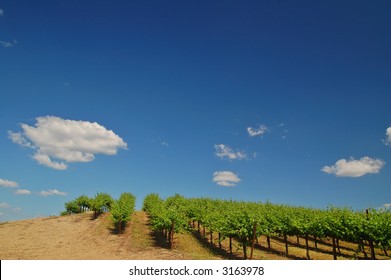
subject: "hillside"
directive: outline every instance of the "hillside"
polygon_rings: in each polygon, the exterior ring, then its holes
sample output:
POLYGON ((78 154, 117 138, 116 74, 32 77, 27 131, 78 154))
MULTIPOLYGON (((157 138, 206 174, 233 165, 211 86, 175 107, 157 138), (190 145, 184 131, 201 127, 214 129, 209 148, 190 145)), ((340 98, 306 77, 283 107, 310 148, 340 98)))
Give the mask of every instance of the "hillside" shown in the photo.
POLYGON ((115 260, 126 259, 196 259, 203 258, 212 259, 216 258, 190 238, 186 242, 191 245, 192 250, 188 252, 183 248, 179 248, 172 251, 159 246, 158 242, 147 226, 147 218, 145 212, 136 212, 132 220, 123 235, 117 235, 114 231, 107 213, 93 221, 91 213, 78 214, 69 216, 38 218, 28 220, 0 223, 0 259, 51 259, 78 260, 87 259, 91 260, 104 259, 111 259, 115 260))
MULTIPOLYGON (((242 259, 241 251, 238 244, 234 244, 233 255, 229 254, 224 249, 228 248, 227 241, 222 242, 223 249, 218 249, 216 241, 211 246, 208 233, 205 238, 188 233, 176 234, 174 250, 169 250, 164 242, 149 229, 147 216, 145 212, 139 211, 134 213, 133 218, 122 235, 117 235, 110 220, 109 214, 105 214, 94 220, 91 213, 86 213, 57 217, 37 218, 28 220, 0 223, 0 259, 4 260, 11 259, 34 259, 41 260, 45 259, 54 260, 58 259, 69 260, 92 260, 105 259, 109 260, 140 259, 148 260, 161 259, 189 260, 194 259, 242 259)), ((260 237, 254 253, 254 259, 305 259, 304 239, 300 239, 298 245, 296 237, 290 237, 290 256, 286 257, 284 253, 284 242, 276 238, 271 238, 272 250, 266 249, 266 238, 260 237)), ((317 249, 311 250, 311 259, 332 259, 331 245, 325 240, 320 242, 317 249)), ((338 259, 354 259, 357 245, 341 242, 341 252, 338 259)), ((390 259, 379 251, 377 255, 379 259, 390 259)))

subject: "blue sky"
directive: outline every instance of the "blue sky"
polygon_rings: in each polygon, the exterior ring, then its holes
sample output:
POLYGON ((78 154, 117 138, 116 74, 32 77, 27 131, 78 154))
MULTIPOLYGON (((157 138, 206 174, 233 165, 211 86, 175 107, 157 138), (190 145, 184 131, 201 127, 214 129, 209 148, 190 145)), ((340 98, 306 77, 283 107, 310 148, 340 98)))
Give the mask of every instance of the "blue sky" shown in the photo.
POLYGON ((369 207, 390 207, 391 199, 391 3, 386 1, 94 1, 2 0, 0 7, 0 220, 26 219, 39 216, 58 215, 64 208, 64 203, 82 194, 93 196, 98 192, 107 192, 116 198, 123 192, 131 192, 136 195, 139 209, 145 195, 154 191, 164 197, 178 193, 191 197, 205 196, 226 199, 261 201, 324 208, 329 205, 346 206, 359 210, 369 207))

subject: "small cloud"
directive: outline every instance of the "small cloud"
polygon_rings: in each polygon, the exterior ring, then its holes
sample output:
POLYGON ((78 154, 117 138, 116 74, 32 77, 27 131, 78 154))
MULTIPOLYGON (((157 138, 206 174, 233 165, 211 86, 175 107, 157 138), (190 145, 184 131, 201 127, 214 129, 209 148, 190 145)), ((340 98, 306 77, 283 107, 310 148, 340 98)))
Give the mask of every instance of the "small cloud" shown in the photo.
POLYGON ((8 208, 11 206, 9 204, 5 202, 1 202, 0 204, 0 208, 8 208))
POLYGON ((14 193, 14 194, 19 195, 27 195, 31 194, 31 191, 30 191, 26 189, 18 189, 20 190, 16 190, 14 193))
POLYGON ((163 140, 161 140, 160 143, 162 146, 168 147, 169 145, 167 141, 163 140))
POLYGON ((117 135, 112 131, 95 122, 68 120, 53 116, 37 117, 35 126, 30 126, 26 124, 21 124, 22 132, 16 132, 8 131, 9 137, 13 142, 22 146, 32 148, 36 151, 33 157, 38 163, 58 170, 63 170, 68 167, 67 163, 76 162, 89 162, 95 159, 95 154, 115 155, 119 149, 127 149, 127 144, 117 135))
POLYGON ((262 137, 268 130, 268 129, 265 125, 261 125, 257 128, 249 127, 247 127, 247 131, 250 137, 258 136, 262 137))
POLYGON ((0 17, 3 16, 4 16, 4 10, 2 9, 0 9, 0 17))
POLYGON ((218 172, 214 172, 212 180, 218 184, 218 185, 223 186, 229 187, 234 186, 242 180, 234 173, 230 171, 216 171, 218 172))
POLYGON ((215 154, 215 155, 221 159, 236 160, 234 159, 242 160, 247 158, 247 154, 241 151, 235 150, 237 151, 234 150, 230 147, 223 144, 217 144, 214 146, 216 151, 215 154))
POLYGON ((360 177, 364 175, 372 173, 374 174, 379 173, 381 168, 384 166, 385 162, 379 159, 373 159, 366 156, 358 160, 351 158, 349 160, 343 159, 338 160, 335 165, 329 166, 325 166, 320 170, 329 174, 333 174, 338 177, 360 177))
POLYGON ((0 41, 0 46, 6 48, 10 48, 16 45, 17 43, 17 41, 15 40, 11 42, 4 41, 0 41))
POLYGON ((0 177, 0 187, 7 187, 14 188, 19 186, 17 182, 11 181, 5 179, 1 179, 0 177))
POLYGON ((63 170, 67 169, 67 165, 65 163, 52 160, 47 154, 37 152, 33 157, 39 164, 45 165, 51 168, 58 170, 63 170))
POLYGON ((64 192, 59 191, 56 189, 52 189, 54 190, 42 191, 38 193, 38 194, 42 196, 51 196, 55 195, 64 196, 67 194, 64 192))
POLYGON ((391 203, 386 203, 381 206, 376 208, 377 210, 384 211, 391 211, 391 203))
POLYGON ((391 127, 388 127, 386 130, 386 134, 387 138, 388 139, 382 140, 385 145, 391 146, 391 127))
POLYGON ((165 140, 160 137, 156 137, 158 138, 151 139, 151 143, 158 144, 165 147, 168 147, 169 145, 168 141, 165 140))

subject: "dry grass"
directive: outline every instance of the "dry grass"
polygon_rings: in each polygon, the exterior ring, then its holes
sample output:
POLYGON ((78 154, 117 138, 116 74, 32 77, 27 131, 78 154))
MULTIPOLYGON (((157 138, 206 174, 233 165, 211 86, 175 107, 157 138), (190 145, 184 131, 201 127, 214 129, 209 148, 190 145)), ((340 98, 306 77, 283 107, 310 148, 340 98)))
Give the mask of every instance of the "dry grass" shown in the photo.
MULTIPOLYGON (((117 234, 111 222, 109 214, 104 214, 96 219, 92 219, 92 213, 85 213, 71 216, 38 218, 29 220, 0 223, 0 259, 4 260, 11 259, 35 259, 39 260, 46 259, 82 260, 111 259, 128 259, 151 260, 155 259, 180 260, 243 259, 242 248, 238 242, 233 240, 232 255, 229 251, 229 243, 228 239, 222 241, 220 250, 216 233, 213 237, 213 245, 210 241, 210 236, 208 231, 205 237, 197 232, 188 232, 175 235, 173 250, 169 250, 165 241, 157 234, 151 231, 148 225, 148 217, 144 212, 140 211, 135 213, 132 220, 121 235, 117 234)), ((289 237, 289 255, 285 256, 285 245, 282 239, 276 238, 271 238, 271 250, 267 247, 266 237, 262 236, 258 239, 258 243, 255 247, 253 258, 258 259, 280 260, 293 259, 306 259, 305 239, 300 238, 298 245, 296 237, 289 237)), ((318 250, 314 246, 314 241, 309 241, 311 259, 333 259, 332 250, 331 240, 323 240, 318 243, 318 250)), ((357 245, 340 241, 340 252, 337 259, 347 259, 364 258, 363 253, 357 251, 357 245)), ((378 259, 391 259, 378 249, 375 254, 378 259)), ((248 257, 250 254, 250 248, 247 249, 248 257)), ((367 253, 370 257, 369 249, 367 246, 367 253)))

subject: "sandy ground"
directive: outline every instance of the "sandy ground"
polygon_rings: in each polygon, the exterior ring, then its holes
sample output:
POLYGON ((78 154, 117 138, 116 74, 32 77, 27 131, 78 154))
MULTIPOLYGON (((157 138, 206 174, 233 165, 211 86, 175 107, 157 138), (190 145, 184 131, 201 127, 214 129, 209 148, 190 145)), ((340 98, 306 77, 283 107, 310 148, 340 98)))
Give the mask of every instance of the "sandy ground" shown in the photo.
POLYGON ((187 257, 178 252, 165 249, 158 246, 154 246, 154 242, 147 225, 147 219, 144 213, 139 213, 129 226, 124 234, 118 235, 112 232, 110 221, 107 216, 102 216, 95 220, 91 219, 91 213, 83 213, 85 214, 59 217, 38 218, 29 220, 8 222, 0 224, 0 259, 5 260, 31 259, 40 260, 76 260, 117 259, 186 259, 187 257), (136 240, 135 244, 131 244, 131 240, 136 240))

